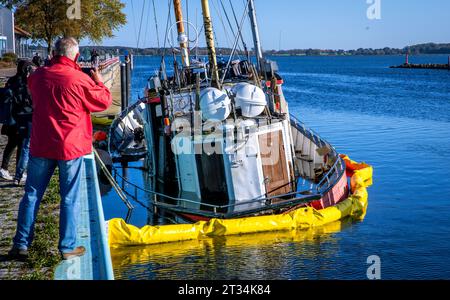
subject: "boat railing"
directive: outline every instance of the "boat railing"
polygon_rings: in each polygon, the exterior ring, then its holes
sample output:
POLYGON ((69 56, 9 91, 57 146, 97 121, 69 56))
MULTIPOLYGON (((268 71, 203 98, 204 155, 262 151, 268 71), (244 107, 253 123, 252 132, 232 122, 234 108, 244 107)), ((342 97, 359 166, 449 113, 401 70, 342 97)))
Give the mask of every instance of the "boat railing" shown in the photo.
POLYGON ((236 209, 245 205, 258 204, 262 204, 269 208, 280 203, 305 201, 305 203, 314 200, 320 199, 322 195, 313 193, 312 194, 297 196, 301 194, 301 191, 295 191, 273 196, 269 196, 241 201, 226 205, 217 205, 195 200, 175 197, 141 187, 133 183, 123 176, 118 174, 117 170, 113 173, 116 181, 118 176, 122 182, 122 189, 126 194, 135 199, 139 198, 138 192, 140 191, 146 194, 160 197, 161 199, 176 201, 176 205, 163 202, 163 200, 156 200, 156 198, 150 197, 149 199, 152 205, 168 207, 177 207, 189 209, 191 211, 199 211, 203 212, 206 210, 216 213, 226 210, 229 211, 236 211, 236 209), (199 209, 185 207, 188 205, 195 206, 201 206, 205 208, 201 210, 199 209), (283 199, 275 204, 273 203, 275 199, 283 199), (133 189, 134 193, 130 192, 129 186, 133 189), (292 197, 284 201, 282 200, 287 197, 292 197), (293 199, 292 196, 296 196, 293 199))
POLYGON ((128 116, 128 114, 139 106, 143 103, 146 103, 149 99, 146 97, 138 99, 134 104, 133 104, 129 106, 118 115, 116 117, 109 128, 109 131, 108 136, 110 137, 108 140, 108 151, 113 157, 114 155, 111 143, 114 139, 110 138, 114 136, 114 132, 120 123, 124 123, 124 119, 128 116))
POLYGON ((308 127, 301 121, 296 117, 294 115, 290 114, 290 119, 291 125, 295 127, 298 130, 306 137, 315 143, 318 147, 322 147, 326 145, 330 147, 331 149, 335 151, 333 147, 318 134, 315 131, 308 127))
POLYGON ((322 194, 325 194, 329 189, 333 187, 337 180, 339 180, 344 173, 345 171, 345 164, 342 159, 338 155, 336 161, 330 169, 323 177, 316 186, 317 191, 322 194))
POLYGON ((291 113, 290 118, 291 125, 301 132, 305 137, 309 139, 319 147, 328 146, 332 153, 331 157, 335 157, 336 159, 331 168, 327 171, 316 185, 317 192, 323 195, 334 186, 334 185, 341 177, 345 172, 345 163, 339 155, 339 154, 334 147, 313 130, 309 128, 301 121, 293 115, 291 113))

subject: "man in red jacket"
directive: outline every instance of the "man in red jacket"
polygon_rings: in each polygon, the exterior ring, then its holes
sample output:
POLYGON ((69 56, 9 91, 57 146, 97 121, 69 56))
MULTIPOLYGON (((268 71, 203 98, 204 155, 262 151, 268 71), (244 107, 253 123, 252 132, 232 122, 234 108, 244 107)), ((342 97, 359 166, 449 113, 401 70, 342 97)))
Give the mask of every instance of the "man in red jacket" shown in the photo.
POLYGON ((55 43, 55 55, 49 66, 40 68, 29 77, 28 84, 33 102, 33 114, 29 164, 24 196, 19 207, 17 230, 14 239, 14 245, 10 253, 13 258, 26 259, 33 238, 35 221, 40 202, 56 167, 59 167, 59 176, 61 203, 60 208, 60 238, 58 247, 63 259, 80 256, 85 253, 84 247, 76 247, 76 232, 77 228, 76 219, 78 215, 79 190, 82 170, 83 156, 92 152, 92 126, 90 113, 106 110, 112 104, 112 98, 109 90, 102 82, 102 78, 98 70, 92 71, 91 77, 83 73, 76 62, 79 56, 79 47, 77 41, 73 38, 62 38, 55 43))

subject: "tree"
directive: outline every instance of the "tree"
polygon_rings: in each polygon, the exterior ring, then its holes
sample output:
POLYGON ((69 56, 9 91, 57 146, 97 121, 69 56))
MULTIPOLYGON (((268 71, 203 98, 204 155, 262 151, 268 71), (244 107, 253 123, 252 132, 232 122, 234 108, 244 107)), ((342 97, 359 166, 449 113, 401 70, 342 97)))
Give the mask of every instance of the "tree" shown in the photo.
POLYGON ((47 43, 49 53, 51 52, 53 43, 56 38, 64 36, 72 36, 78 39, 87 38, 96 43, 100 43, 104 37, 113 37, 113 32, 126 23, 126 17, 122 10, 125 6, 120 0, 73 0, 69 1, 65 0, 0 0, 0 3, 5 5, 15 10, 16 23, 23 28, 31 33, 34 40, 42 40, 47 43))

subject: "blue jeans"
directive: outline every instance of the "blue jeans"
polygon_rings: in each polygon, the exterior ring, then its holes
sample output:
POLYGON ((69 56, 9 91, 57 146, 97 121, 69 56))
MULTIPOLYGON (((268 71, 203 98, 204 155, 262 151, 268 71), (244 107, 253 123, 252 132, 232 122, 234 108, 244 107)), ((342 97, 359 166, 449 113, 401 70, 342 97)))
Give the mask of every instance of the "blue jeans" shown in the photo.
POLYGON ((34 231, 35 223, 40 203, 47 187, 57 165, 59 169, 60 197, 61 195, 59 234, 60 235, 58 248, 61 253, 65 253, 73 251, 76 247, 77 224, 76 220, 79 214, 79 201, 80 193, 79 191, 81 179, 83 162, 83 158, 80 158, 68 161, 61 161, 34 157, 30 156, 28 167, 28 175, 25 186, 25 194, 20 203, 19 208, 18 220, 16 234, 14 238, 14 248, 21 249, 28 249, 31 245, 34 235, 34 231))
POLYGON ((28 164, 29 159, 30 139, 29 137, 23 140, 22 144, 22 148, 20 152, 20 158, 17 158, 18 160, 16 168, 15 180, 21 180, 26 169, 28 164))

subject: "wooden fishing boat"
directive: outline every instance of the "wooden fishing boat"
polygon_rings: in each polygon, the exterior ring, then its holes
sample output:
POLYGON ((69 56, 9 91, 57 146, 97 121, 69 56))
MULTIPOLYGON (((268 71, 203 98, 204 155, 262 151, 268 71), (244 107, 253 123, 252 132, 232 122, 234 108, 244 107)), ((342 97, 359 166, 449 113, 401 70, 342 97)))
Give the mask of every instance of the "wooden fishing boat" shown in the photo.
POLYGON ((217 63, 212 24, 208 0, 202 0, 204 28, 209 57, 207 62, 191 57, 189 46, 190 41, 185 29, 190 23, 183 20, 181 2, 173 0, 179 46, 174 50, 181 55, 181 66, 177 60, 173 59, 173 74, 169 75, 163 58, 159 73, 149 79, 144 98, 128 109, 112 124, 110 138, 110 151, 116 157, 145 157, 150 179, 145 186, 138 186, 131 182, 127 185, 151 195, 152 205, 178 214, 192 221, 214 218, 234 218, 282 213, 305 206, 311 206, 317 209, 333 206, 347 198, 349 192, 344 162, 334 147, 289 112, 289 105, 283 93, 283 78, 279 75, 277 63, 264 58, 261 46, 253 0, 248 0, 240 24, 236 17, 237 29, 234 45, 228 62, 221 64, 217 63), (256 63, 248 56, 244 59, 233 59, 237 44, 241 38, 242 25, 248 16, 251 24, 256 58, 256 63))

